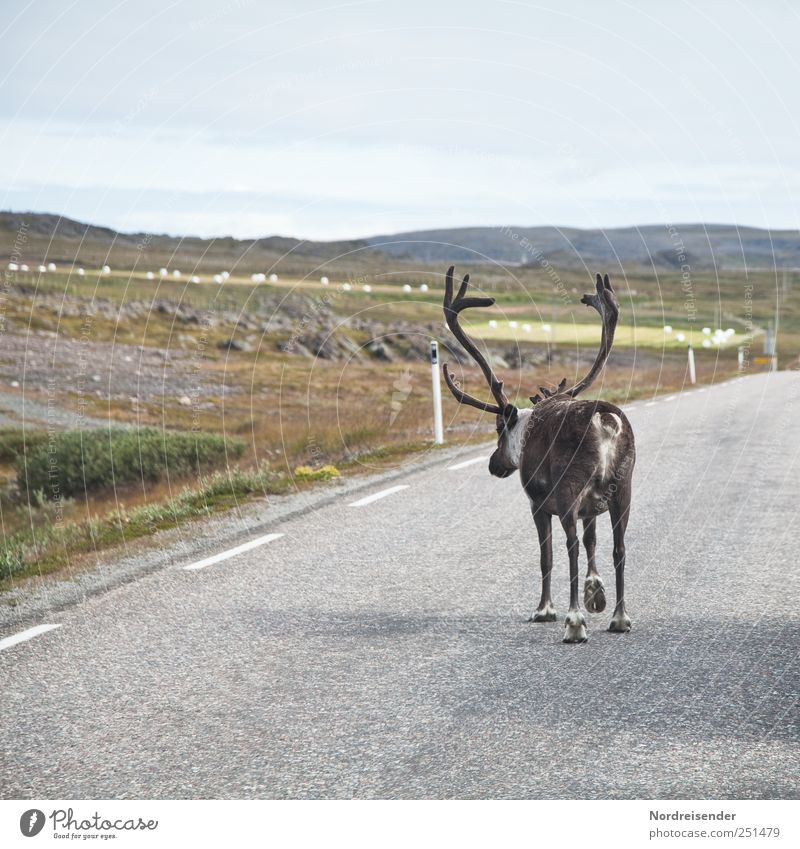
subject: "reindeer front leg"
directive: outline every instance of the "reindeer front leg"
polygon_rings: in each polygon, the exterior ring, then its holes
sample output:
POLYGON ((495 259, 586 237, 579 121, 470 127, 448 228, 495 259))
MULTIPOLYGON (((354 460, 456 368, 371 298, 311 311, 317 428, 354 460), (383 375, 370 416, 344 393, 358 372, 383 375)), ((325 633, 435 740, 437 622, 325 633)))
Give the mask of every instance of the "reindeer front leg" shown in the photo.
POLYGON ((565 620, 565 631, 563 642, 568 643, 585 643, 588 639, 586 631, 586 618, 579 608, 579 540, 577 530, 577 522, 575 514, 571 513, 561 517, 561 522, 567 537, 567 546, 569 558, 570 574, 570 599, 569 610, 565 620))
POLYGON ((541 598, 538 607, 531 617, 529 621, 534 622, 549 622, 556 621, 557 617, 551 598, 552 550, 552 517, 541 509, 532 505, 532 511, 538 534, 540 550, 540 562, 542 578, 541 598))

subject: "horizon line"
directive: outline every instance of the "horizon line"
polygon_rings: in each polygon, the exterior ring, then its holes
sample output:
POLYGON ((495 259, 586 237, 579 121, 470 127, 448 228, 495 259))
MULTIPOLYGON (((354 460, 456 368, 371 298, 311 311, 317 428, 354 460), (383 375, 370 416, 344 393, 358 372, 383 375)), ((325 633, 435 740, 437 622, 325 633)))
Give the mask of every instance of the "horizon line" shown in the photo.
POLYGON ((340 242, 357 242, 391 238, 416 234, 470 230, 497 230, 512 229, 521 231, 525 230, 548 229, 559 232, 574 231, 585 233, 605 233, 615 231, 661 228, 668 230, 692 227, 699 227, 705 230, 725 228, 740 230, 754 230, 766 233, 800 233, 800 228, 787 227, 771 228, 739 223, 691 221, 673 222, 655 222, 607 227, 581 227, 573 225, 540 224, 532 225, 488 224, 461 225, 445 227, 421 227, 415 230, 405 230, 392 233, 321 239, 287 235, 279 233, 256 236, 235 236, 231 233, 206 236, 188 233, 142 230, 121 230, 105 224, 84 221, 61 213, 37 210, 17 210, 9 208, 0 210, 0 215, 45 216, 75 223, 82 226, 108 230, 118 235, 127 236, 147 235, 181 239, 196 239, 206 241, 229 239, 244 242, 254 242, 266 239, 287 239, 305 243, 330 244, 340 242))

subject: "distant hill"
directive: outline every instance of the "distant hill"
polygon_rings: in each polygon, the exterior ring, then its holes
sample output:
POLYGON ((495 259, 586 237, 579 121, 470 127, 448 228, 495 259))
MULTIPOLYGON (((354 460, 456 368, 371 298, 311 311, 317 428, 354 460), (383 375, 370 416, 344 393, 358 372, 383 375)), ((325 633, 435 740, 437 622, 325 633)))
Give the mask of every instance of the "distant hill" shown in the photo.
POLYGON ((773 231, 730 225, 680 224, 670 229, 662 225, 594 230, 548 227, 485 227, 419 231, 372 237, 367 241, 382 252, 426 262, 476 262, 483 258, 505 264, 538 266, 545 262, 561 268, 605 267, 612 268, 618 264, 679 270, 686 262, 695 270, 729 270, 783 268, 800 268, 800 234, 796 231, 773 231))
POLYGON ((341 273, 357 273, 403 261, 383 254, 364 240, 316 242, 278 236, 244 240, 226 236, 210 239, 139 233, 120 233, 111 229, 45 213, 0 211, 0 242, 5 257, 11 257, 17 245, 19 261, 32 265, 45 261, 94 267, 110 264, 113 268, 130 268, 134 266, 150 269, 167 266, 188 272, 234 270, 241 273, 262 272, 279 268, 286 273, 307 274, 316 267, 334 267, 341 273))
POLYGON ((795 231, 771 231, 731 225, 680 224, 670 229, 663 225, 595 230, 549 227, 480 227, 420 231, 333 242, 310 241, 280 236, 243 240, 227 236, 214 239, 120 232, 47 213, 0 212, 0 238, 5 256, 10 256, 23 223, 26 236, 23 262, 38 263, 45 259, 96 267, 107 262, 121 269, 144 263, 149 267, 167 265, 187 270, 237 269, 243 272, 278 268, 287 273, 309 274, 309 266, 334 269, 341 273, 359 273, 392 265, 400 267, 430 264, 499 262, 506 265, 540 267, 547 262, 555 267, 577 269, 640 267, 678 271, 687 263, 693 271, 789 268, 800 269, 800 235, 795 231))

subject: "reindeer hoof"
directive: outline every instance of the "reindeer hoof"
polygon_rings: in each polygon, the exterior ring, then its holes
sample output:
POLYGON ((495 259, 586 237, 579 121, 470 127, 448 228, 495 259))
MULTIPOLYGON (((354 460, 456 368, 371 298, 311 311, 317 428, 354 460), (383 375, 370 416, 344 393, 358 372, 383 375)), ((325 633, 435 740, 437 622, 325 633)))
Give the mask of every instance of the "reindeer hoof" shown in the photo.
POLYGON ((586 621, 584 616, 580 611, 572 610, 567 615, 565 619, 565 634, 563 640, 564 643, 585 643, 588 639, 586 631, 586 621))
POLYGON ((627 633, 631 630, 632 624, 630 618, 624 613, 620 615, 615 615, 612 619, 608 629, 609 632, 618 633, 627 633))
POLYGON ((587 577, 584 586, 584 605, 589 613, 599 613, 605 610, 606 604, 606 600, 603 583, 597 574, 587 577))
POLYGON ((528 621, 534 623, 553 622, 557 620, 557 616, 556 611, 551 602, 548 603, 540 607, 533 613, 528 621))

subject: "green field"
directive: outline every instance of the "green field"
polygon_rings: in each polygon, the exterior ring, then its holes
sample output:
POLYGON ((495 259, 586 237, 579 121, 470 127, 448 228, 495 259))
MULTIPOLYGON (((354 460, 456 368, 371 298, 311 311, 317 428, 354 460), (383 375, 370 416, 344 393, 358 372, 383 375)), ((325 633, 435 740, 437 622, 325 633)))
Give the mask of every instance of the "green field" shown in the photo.
MULTIPOLYGON (((243 445, 243 455, 174 479, 117 481, 113 502, 99 489, 54 503, 40 487, 28 501, 14 474, 46 425, 39 421, 35 435, 10 426, 5 432, 0 501, 7 542, 5 554, 0 550, 0 583, 39 571, 79 568, 85 554, 269 493, 283 492, 340 471, 344 475, 400 464, 408 454, 431 448, 429 339, 453 344, 441 314, 445 267, 373 257, 354 268, 329 268, 297 255, 275 281, 250 279, 269 266, 245 267, 220 248, 219 264, 193 262, 185 252, 174 262, 183 273, 159 278, 159 266, 170 264, 165 245, 161 254, 131 252, 128 266, 109 258, 110 273, 85 261, 83 276, 67 261, 58 258, 57 271, 7 273, 3 310, 7 351, 0 387, 11 400, 24 391, 26 397, 127 425, 222 435, 243 445), (91 382, 92 364, 80 391, 60 349, 54 357, 46 345, 80 341, 80 355, 93 364, 112 356, 121 369, 142 369, 142 384, 122 393, 112 381, 91 382), (202 390, 165 390, 170 377, 184 370, 202 390), (142 368, 138 352, 148 351, 165 369, 142 368), (18 364, 20 350, 41 376, 26 370, 23 387, 18 364), (319 340, 335 341, 331 351, 316 350, 319 340), (213 279, 226 265, 232 273, 223 281, 213 279), (294 339, 302 343, 287 353, 283 346, 294 339), (389 352, 370 345, 388 339, 389 352)), ((678 273, 633 267, 612 277, 622 307, 613 354, 601 380, 585 394, 619 403, 681 390, 687 383, 686 345, 693 342, 701 384, 727 379, 737 373, 737 347, 750 346, 747 369, 758 370, 764 331, 780 303, 779 364, 786 369, 800 365, 800 288, 793 273, 725 271, 693 273, 689 292, 678 273), (701 328, 734 330, 717 344, 701 328)), ((600 320, 579 298, 594 287, 591 275, 574 269, 508 268, 488 264, 457 269, 471 274, 474 292, 496 298, 495 307, 464 314, 464 326, 495 355, 510 395, 524 405, 540 385, 554 386, 565 376, 576 380, 592 360, 600 340, 600 320)), ((493 434, 492 418, 458 405, 445 393, 444 414, 448 442, 485 440, 493 434)), ((480 369, 464 361, 458 375, 469 392, 487 394, 480 369)), ((76 246, 64 239, 59 257, 76 256, 76 246)), ((28 257, 28 269, 35 269, 40 257, 28 257)))
MULTIPOLYGON (((512 324, 507 321, 497 321, 496 326, 491 326, 489 322, 473 323, 468 325, 470 334, 478 338, 489 340, 504 340, 576 347, 600 344, 601 329, 599 323, 583 324, 565 322, 545 323, 540 321, 519 319, 512 324)), ((618 327, 615 337, 615 346, 683 349, 691 342, 696 349, 707 347, 710 352, 716 349, 735 348, 749 341, 749 337, 743 333, 734 333, 712 343, 713 335, 704 335, 700 330, 687 327, 674 327, 668 334, 662 327, 622 324, 618 327), (709 346, 703 346, 703 341, 707 341, 709 346)))

